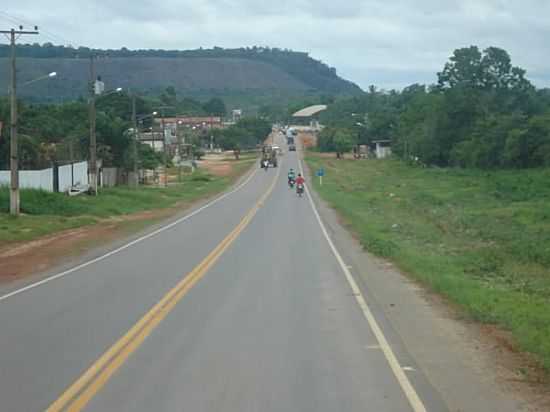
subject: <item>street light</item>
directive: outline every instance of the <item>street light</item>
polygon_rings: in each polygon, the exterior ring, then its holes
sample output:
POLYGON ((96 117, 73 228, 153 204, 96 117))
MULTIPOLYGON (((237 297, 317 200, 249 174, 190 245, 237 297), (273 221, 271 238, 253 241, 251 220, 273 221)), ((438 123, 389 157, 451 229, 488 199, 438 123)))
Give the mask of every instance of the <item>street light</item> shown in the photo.
POLYGON ((21 86, 26 86, 33 83, 38 82, 38 81, 50 78, 53 78, 57 76, 57 72, 52 72, 50 73, 45 75, 34 79, 26 82, 20 85, 21 86))
POLYGON ((118 87, 118 88, 104 92, 96 98, 96 101, 100 99, 116 93, 120 93, 123 89, 120 87, 118 87))
MULTIPOLYGON (((16 216, 20 215, 19 165, 18 158, 18 142, 17 138, 18 126, 17 106, 16 83, 16 76, 15 67, 13 67, 12 78, 12 86, 10 92, 11 118, 10 149, 10 184, 11 188, 10 193, 10 214, 16 216)), ((20 86, 25 86, 38 81, 51 78, 57 76, 57 72, 53 72, 22 84, 20 86)))
POLYGON ((90 85, 90 93, 91 93, 89 101, 90 129, 90 153, 89 176, 89 184, 93 195, 97 195, 97 155, 96 122, 96 102, 100 99, 123 90, 119 87, 113 90, 104 93, 96 97, 96 92, 94 88, 95 76, 94 68, 92 62, 91 69, 91 77, 92 81, 90 85))

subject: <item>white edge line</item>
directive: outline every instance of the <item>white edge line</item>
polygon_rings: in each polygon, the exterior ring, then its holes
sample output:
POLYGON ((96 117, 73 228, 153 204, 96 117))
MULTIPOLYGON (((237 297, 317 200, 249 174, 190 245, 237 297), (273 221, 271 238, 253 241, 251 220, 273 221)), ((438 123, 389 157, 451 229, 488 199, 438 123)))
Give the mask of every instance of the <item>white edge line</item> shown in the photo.
MULTIPOLYGON (((305 190, 314 213, 324 235, 346 278, 358 304, 370 326, 377 340, 392 371, 403 391, 408 401, 414 412, 427 412, 426 408, 405 373, 393 351, 366 302, 356 282, 330 237, 313 201, 312 197, 306 185, 305 190)), ((302 160, 298 159, 300 170, 303 176, 304 174, 302 160)))
POLYGON ((187 220, 219 202, 229 196, 237 192, 249 183, 257 171, 257 167, 248 177, 246 180, 237 187, 230 191, 223 194, 187 215, 176 220, 158 229, 132 241, 107 253, 62 272, 56 274, 1 296, 0 297, 0 302, 40 286, 65 276, 86 267, 101 261, 122 251, 142 241, 150 238, 175 226, 187 220))

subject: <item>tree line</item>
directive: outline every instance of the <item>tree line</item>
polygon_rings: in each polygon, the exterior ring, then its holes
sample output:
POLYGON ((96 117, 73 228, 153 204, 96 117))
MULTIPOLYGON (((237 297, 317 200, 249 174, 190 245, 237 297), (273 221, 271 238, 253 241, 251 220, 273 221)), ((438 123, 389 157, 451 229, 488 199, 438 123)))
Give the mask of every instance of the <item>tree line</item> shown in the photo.
MULTIPOLYGON (((47 43, 41 44, 35 43, 17 45, 17 53, 19 57, 40 58, 88 58, 92 55, 96 55, 115 58, 155 57, 170 58, 236 58, 260 61, 274 65, 305 83, 313 90, 320 90, 333 93, 360 94, 362 90, 356 85, 339 77, 335 68, 330 66, 319 60, 313 59, 307 52, 299 52, 286 49, 252 46, 254 47, 228 48, 215 47, 211 48, 202 48, 191 50, 179 50, 145 49, 131 50, 124 47, 120 49, 94 49, 86 47, 77 47, 58 45, 47 43)), ((8 45, 0 44, 0 58, 10 56, 10 50, 8 45)))
MULTIPOLYGON (((84 98, 76 101, 57 104, 33 104, 22 101, 18 101, 19 125, 19 146, 20 168, 30 170, 50 167, 55 162, 62 163, 87 159, 89 154, 89 118, 88 105, 84 98)), ((128 131, 132 128, 131 107, 131 96, 127 93, 116 93, 97 99, 97 144, 98 156, 105 166, 120 167, 129 170, 133 168, 132 147, 133 134, 128 131)), ((218 97, 202 102, 186 97, 179 99, 173 87, 168 87, 159 97, 136 97, 136 110, 139 116, 148 116, 159 107, 163 107, 163 114, 167 116, 175 115, 206 116, 225 116, 226 110, 224 101, 218 97)), ((10 108, 8 98, 0 98, 0 120, 3 126, 0 132, 0 170, 9 169, 9 153, 10 135, 9 130, 10 108)), ((152 169, 163 162, 162 154, 153 151, 148 145, 140 144, 138 147, 140 168, 152 169)), ((152 126, 151 115, 139 122, 140 129, 147 130, 152 126)), ((200 146, 200 136, 196 135, 195 143, 200 146)))
POLYGON ((428 165, 485 168, 522 168, 546 166, 550 165, 550 89, 536 89, 525 76, 525 70, 512 65, 511 58, 505 50, 493 47, 482 50, 475 46, 455 50, 449 60, 437 75, 438 83, 430 86, 414 84, 400 91, 379 91, 372 85, 365 95, 336 102, 322 116, 323 122, 330 126, 321 133, 319 144, 322 151, 349 151, 354 144, 371 144, 376 140, 391 140, 394 153, 403 159, 428 165))

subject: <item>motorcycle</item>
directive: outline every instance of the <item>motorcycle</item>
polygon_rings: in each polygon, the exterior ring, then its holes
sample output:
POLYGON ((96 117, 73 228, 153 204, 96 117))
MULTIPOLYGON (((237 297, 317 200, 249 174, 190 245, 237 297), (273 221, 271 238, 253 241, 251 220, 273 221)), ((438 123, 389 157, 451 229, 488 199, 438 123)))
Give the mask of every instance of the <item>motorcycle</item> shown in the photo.
POLYGON ((291 189, 293 189, 295 184, 295 180, 290 178, 288 180, 288 184, 291 189))
POLYGON ((267 173, 269 166, 269 162, 268 160, 264 160, 262 163, 262 166, 265 170, 267 173))
POLYGON ((298 184, 297 187, 297 193, 299 197, 303 197, 302 196, 304 192, 304 185, 302 184, 298 184))

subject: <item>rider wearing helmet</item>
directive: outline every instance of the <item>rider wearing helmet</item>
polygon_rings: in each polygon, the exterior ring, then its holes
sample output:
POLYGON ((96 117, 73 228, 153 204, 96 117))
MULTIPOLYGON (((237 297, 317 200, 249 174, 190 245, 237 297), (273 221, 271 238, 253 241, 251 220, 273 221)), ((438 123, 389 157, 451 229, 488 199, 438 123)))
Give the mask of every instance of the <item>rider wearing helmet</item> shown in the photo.
POLYGON ((293 169, 294 168, 291 168, 288 173, 288 183, 294 182, 295 178, 295 173, 293 169))

